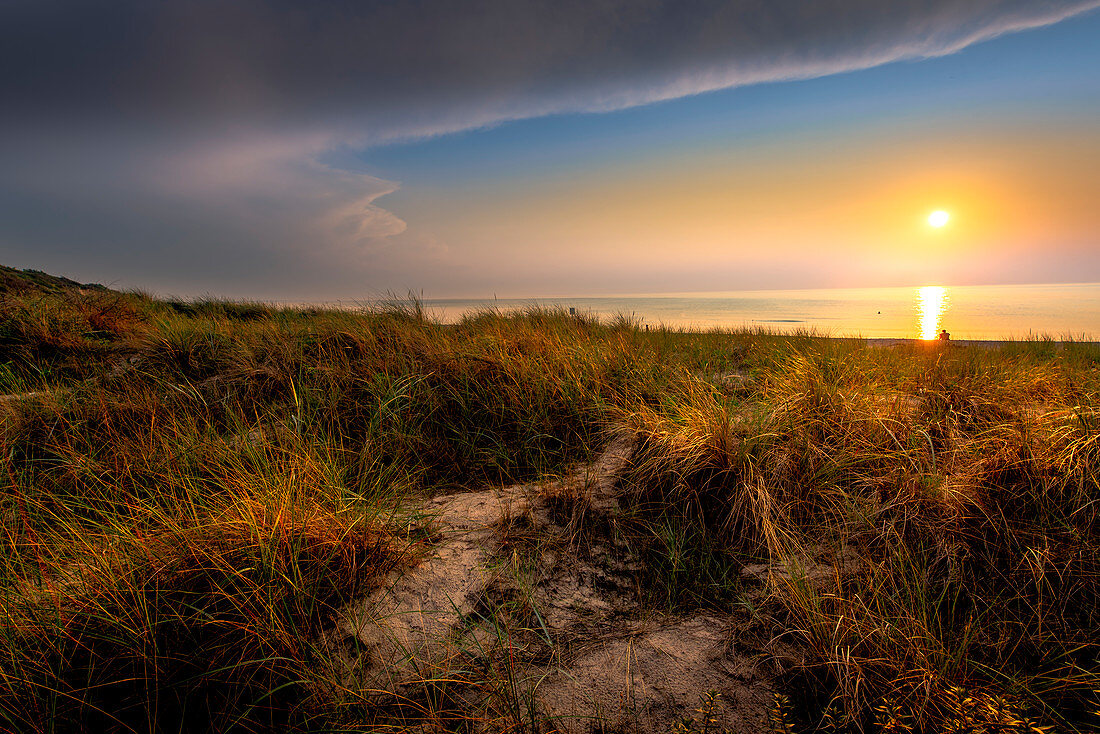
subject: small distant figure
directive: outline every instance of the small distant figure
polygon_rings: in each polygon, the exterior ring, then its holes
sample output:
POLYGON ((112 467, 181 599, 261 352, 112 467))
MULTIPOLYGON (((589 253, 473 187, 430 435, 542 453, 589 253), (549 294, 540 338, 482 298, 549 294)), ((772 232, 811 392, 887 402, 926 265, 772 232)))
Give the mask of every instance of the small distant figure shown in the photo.
POLYGON ((939 334, 938 338, 940 342, 946 342, 950 341, 950 335, 946 329, 942 329, 939 334))

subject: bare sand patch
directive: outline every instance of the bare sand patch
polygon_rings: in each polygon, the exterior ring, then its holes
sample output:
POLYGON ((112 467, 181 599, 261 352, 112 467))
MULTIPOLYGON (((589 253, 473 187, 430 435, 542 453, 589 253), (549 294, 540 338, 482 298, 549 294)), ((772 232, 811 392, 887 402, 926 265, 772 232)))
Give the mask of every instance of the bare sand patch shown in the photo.
POLYGON ((595 641, 569 664, 561 667, 539 686, 539 697, 553 726, 561 732, 586 732, 598 729, 638 732, 672 732, 677 722, 688 720, 701 726, 704 713, 712 721, 711 730, 752 733, 766 731, 771 689, 750 658, 731 652, 727 646, 727 624, 720 618, 703 615, 690 618, 650 621, 616 638, 595 641), (706 711, 708 698, 715 703, 706 711))
POLYGON ((476 729, 490 731, 502 726, 503 717, 525 717, 527 728, 565 732, 618 731, 666 733, 679 721, 698 720, 708 691, 712 695, 709 715, 718 731, 755 732, 764 729, 772 691, 770 677, 729 641, 733 632, 727 620, 707 614, 684 616, 655 615, 642 607, 639 585, 640 563, 615 536, 618 508, 616 478, 631 457, 632 442, 622 437, 613 441, 597 460, 556 481, 449 495, 426 501, 417 509, 432 518, 437 531, 427 557, 416 567, 394 575, 386 586, 345 607, 328 639, 339 647, 343 679, 399 702, 417 700, 419 690, 446 680, 476 729))

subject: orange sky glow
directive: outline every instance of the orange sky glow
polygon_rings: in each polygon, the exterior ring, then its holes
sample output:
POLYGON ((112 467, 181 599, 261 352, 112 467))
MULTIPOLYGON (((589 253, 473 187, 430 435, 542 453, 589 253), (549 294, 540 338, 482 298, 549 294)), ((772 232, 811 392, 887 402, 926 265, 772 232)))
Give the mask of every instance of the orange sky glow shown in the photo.
POLYGON ((811 146, 771 146, 666 158, 657 156, 582 175, 509 183, 508 188, 485 187, 431 202, 431 211, 447 224, 452 240, 464 241, 487 260, 507 256, 514 241, 526 240, 525 259, 552 270, 563 260, 604 268, 658 268, 670 258, 694 260, 729 269, 811 264, 825 285, 906 284, 916 282, 982 282, 983 273, 996 273, 1004 259, 1039 257, 1050 244, 1080 241, 1083 247, 1100 228, 1100 207, 1092 206, 1100 149, 1085 142, 1090 131, 1072 130, 1064 135, 1035 138, 1023 130, 977 136, 941 131, 921 138, 882 136, 871 143, 847 132, 811 146), (950 211, 950 222, 940 230, 928 226, 928 213, 938 208, 950 211))

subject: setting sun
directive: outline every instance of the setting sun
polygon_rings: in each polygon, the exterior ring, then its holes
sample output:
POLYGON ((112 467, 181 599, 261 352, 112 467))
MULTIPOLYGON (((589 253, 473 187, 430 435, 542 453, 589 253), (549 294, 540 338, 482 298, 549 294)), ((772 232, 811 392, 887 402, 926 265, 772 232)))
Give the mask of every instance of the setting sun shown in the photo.
POLYGON ((936 210, 929 214, 927 220, 929 225, 936 228, 944 227, 949 220, 950 216, 948 212, 943 210, 936 210))

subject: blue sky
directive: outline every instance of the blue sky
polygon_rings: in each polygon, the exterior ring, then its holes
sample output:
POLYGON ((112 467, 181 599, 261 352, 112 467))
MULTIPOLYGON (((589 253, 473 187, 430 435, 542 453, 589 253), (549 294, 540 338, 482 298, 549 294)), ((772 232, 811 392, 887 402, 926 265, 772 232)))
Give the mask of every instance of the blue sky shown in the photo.
MULTIPOLYGON (((701 158, 766 167, 786 149, 805 151, 809 160, 821 149, 869 149, 873 143, 901 150, 914 139, 962 143, 964 166, 966 141, 1005 133, 1041 151, 1052 137, 1068 137, 1095 156, 1100 146, 1100 14, 1095 11, 1061 23, 984 42, 945 57, 891 63, 869 69, 806 80, 757 84, 602 114, 568 114, 504 123, 483 129, 332 155, 339 164, 402 182, 400 189, 383 200, 401 218, 447 233, 446 216, 434 217, 456 199, 473 208, 481 201, 486 221, 494 216, 492 202, 527 187, 535 197, 550 184, 567 189, 583 181, 598 180, 605 191, 633 175, 656 175, 680 162, 701 158), (761 150, 775 152, 761 160, 752 154, 761 150)), ((597 294, 610 279, 610 291, 622 293, 758 288, 901 285, 929 282, 984 283, 1009 282, 1074 282, 1100 279, 1096 258, 1078 256, 1082 247, 1065 254, 1054 251, 1045 266, 1025 254, 1007 262, 985 263, 956 274, 951 268, 846 279, 833 279, 831 263, 816 263, 807 272, 784 262, 724 281, 689 271, 663 282, 667 269, 616 281, 597 271, 589 280, 563 273, 544 286, 534 277, 510 288, 506 272, 482 287, 454 291, 462 295, 548 295, 597 294)), ((1083 224, 1090 249, 1100 245, 1092 218, 1083 224)), ((885 166, 875 174, 886 178, 898 172, 885 166)), ((670 247, 681 246, 670 233, 670 247)), ((523 249, 519 236, 511 248, 523 249)), ((1100 194, 1095 178, 1091 194, 1100 194)), ((1078 245, 1080 239, 1054 245, 1078 245)))
POLYGON ((402 181, 406 188, 463 185, 472 182, 551 175, 667 151, 747 146, 764 139, 797 138, 850 129, 878 129, 886 125, 913 126, 951 124, 979 117, 1021 116, 1056 122, 1067 117, 1082 119, 1100 114, 1100 12, 1093 11, 1062 23, 986 41, 945 57, 892 63, 869 69, 801 81, 765 83, 729 89, 603 114, 563 114, 503 123, 483 129, 332 155, 334 162, 402 181))
POLYGON ((645 5, 486 0, 459 9, 445 3, 241 2, 90 4, 58 1, 14 2, 0 13, 0 95, 0 258, 4 263, 178 295, 214 294, 282 300, 334 300, 411 289, 432 296, 528 296, 911 284, 1098 281, 1100 128, 1100 16, 1095 2, 875 2, 836 0, 818 3, 697 0, 645 5), (934 233, 922 223, 931 206, 952 211, 951 224, 934 233))

